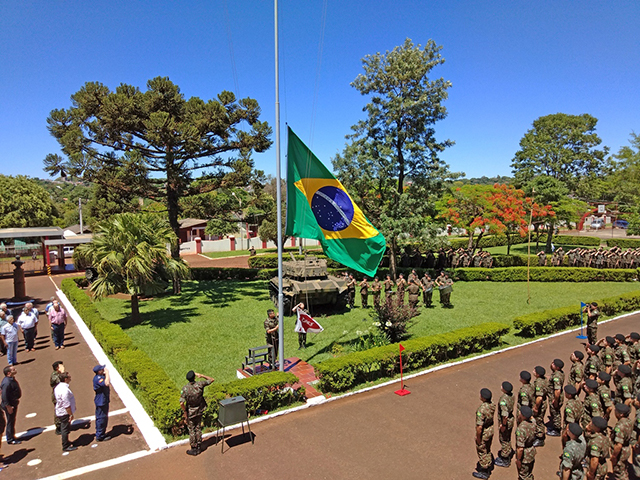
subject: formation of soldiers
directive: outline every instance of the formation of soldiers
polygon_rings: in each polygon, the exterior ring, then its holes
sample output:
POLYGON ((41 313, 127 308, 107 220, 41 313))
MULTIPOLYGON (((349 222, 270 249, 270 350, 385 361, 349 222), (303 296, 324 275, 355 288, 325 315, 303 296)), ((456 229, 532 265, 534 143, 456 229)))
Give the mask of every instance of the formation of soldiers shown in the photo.
POLYGON ((501 386, 501 395, 496 405, 491 391, 484 387, 480 393, 481 404, 476 413, 476 447, 479 461, 473 474, 475 478, 488 479, 494 467, 510 467, 514 455, 519 480, 533 480, 536 449, 545 446, 546 435, 561 437, 563 449, 557 474, 562 480, 605 479, 610 471, 614 479, 629 479, 630 472, 640 478, 640 334, 633 332, 627 336, 620 334, 602 339, 595 344, 585 344, 586 354, 578 350, 570 354, 571 368, 566 378, 562 359, 553 359, 548 372, 543 366, 536 366, 532 374, 528 371, 522 371, 519 378, 520 388, 516 395, 513 385, 506 380, 501 386), (496 421, 500 446, 498 456, 494 458, 491 449, 496 421), (515 426, 515 450, 511 440, 515 426), (547 425, 544 418, 548 410, 549 415, 547 425))
POLYGON ((623 250, 617 246, 606 251, 603 246, 597 249, 575 248, 570 250, 565 253, 561 247, 555 249, 550 259, 544 251, 537 254, 538 258, 539 266, 560 266, 581 267, 602 268, 613 269, 617 268, 634 269, 640 267, 640 248, 623 250))
POLYGON ((361 306, 365 308, 369 307, 369 294, 373 296, 373 307, 379 308, 382 302, 396 302, 400 305, 404 305, 407 297, 409 306, 413 309, 417 309, 420 301, 420 296, 422 292, 422 299, 425 307, 429 308, 433 307, 433 290, 438 290, 440 303, 445 308, 452 308, 451 297, 453 281, 446 272, 441 272, 439 276, 434 279, 427 273, 420 279, 414 268, 405 280, 404 274, 400 274, 396 282, 388 274, 382 283, 377 275, 371 283, 366 276, 359 283, 352 274, 347 275, 348 306, 355 309, 356 287, 360 286, 361 306))

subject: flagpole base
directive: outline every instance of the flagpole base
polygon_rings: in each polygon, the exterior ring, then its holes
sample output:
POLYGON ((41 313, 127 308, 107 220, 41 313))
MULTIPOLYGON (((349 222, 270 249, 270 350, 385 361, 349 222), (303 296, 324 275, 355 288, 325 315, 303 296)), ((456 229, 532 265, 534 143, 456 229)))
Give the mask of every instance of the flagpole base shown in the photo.
POLYGON ((405 396, 410 394, 411 393, 410 391, 403 388, 401 389, 394 392, 394 393, 400 396, 405 396))
POLYGON ((588 339, 588 337, 584 335, 579 335, 577 336, 576 337, 576 338, 581 339, 588 339))

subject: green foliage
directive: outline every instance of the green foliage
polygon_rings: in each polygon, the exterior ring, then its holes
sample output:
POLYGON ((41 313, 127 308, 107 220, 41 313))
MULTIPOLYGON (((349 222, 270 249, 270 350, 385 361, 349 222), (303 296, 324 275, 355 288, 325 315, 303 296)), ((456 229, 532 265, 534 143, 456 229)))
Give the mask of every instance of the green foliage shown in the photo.
POLYGON ((216 280, 241 279, 252 280, 258 278, 260 271, 256 268, 239 268, 217 267, 210 267, 196 268, 192 267, 190 270, 192 279, 200 281, 203 280, 216 280))
POLYGON ((638 239, 611 238, 606 240, 607 247, 612 247, 617 246, 623 248, 640 248, 640 240, 638 239))
MULTIPOLYGON (((499 246, 507 246, 507 237, 504 235, 486 235, 481 238, 478 243, 478 247, 485 248, 499 246)), ((468 237, 448 237, 447 240, 451 247, 455 249, 462 248, 467 248, 468 242, 468 237)), ((521 238, 519 237, 512 238, 511 244, 526 243, 528 239, 525 237, 521 238)))
MULTIPOLYGON (((572 307, 566 307, 538 312, 516 317, 513 323, 515 328, 520 329, 520 334, 524 336, 532 336, 552 333, 563 330, 570 327, 580 325, 580 307, 577 305, 572 307)), ((604 315, 611 316, 624 312, 636 310, 640 309, 640 293, 636 292, 630 292, 619 296, 596 300, 600 310, 604 315)), ((591 303, 594 299, 583 299, 583 303, 591 303)))
POLYGON ((0 204, 0 228, 46 227, 52 225, 57 212, 49 194, 35 181, 25 176, 20 175, 15 177, 0 175, 0 193, 2 200, 0 204))
MULTIPOLYGON (((404 341, 403 364, 404 371, 409 372, 498 346, 501 337, 509 332, 509 326, 497 323, 486 323, 480 325, 461 329, 442 334, 412 339, 404 341)), ((378 347, 364 351, 352 353, 320 362, 314 366, 320 379, 319 386, 323 392, 342 392, 363 383, 393 376, 399 372, 398 344, 391 344, 386 346, 378 347)))
MULTIPOLYGON (((258 268, 262 269, 277 268, 278 254, 266 254, 249 258, 248 263, 250 268, 258 268)), ((326 255, 321 252, 313 252, 312 255, 318 258, 326 260, 328 268, 343 268, 342 264, 333 260, 329 259, 326 255)), ((306 256, 295 254, 294 256, 296 260, 303 260, 306 256)), ((286 253, 282 260, 287 261, 291 260, 291 256, 286 253)))
MULTIPOLYGON (((567 235, 553 235, 553 244, 557 246, 561 245, 582 246, 600 246, 602 240, 598 237, 576 235, 576 236, 567 235)), ((548 237, 544 234, 540 236, 539 242, 546 242, 548 237)))
MULTIPOLYGON (((575 267, 530 267, 530 280, 536 282, 593 282, 597 281, 608 282, 628 282, 637 280, 639 272, 634 269, 602 269, 575 267)), ((527 280, 527 267, 512 267, 510 268, 464 268, 456 269, 452 274, 454 279, 462 281, 483 281, 506 282, 523 282, 527 280)))
POLYGON ((371 313, 374 324, 392 343, 396 343, 408 336, 408 329, 414 322, 411 320, 416 314, 415 310, 410 308, 408 304, 399 304, 394 301, 386 301, 381 304, 379 308, 375 308, 371 313))

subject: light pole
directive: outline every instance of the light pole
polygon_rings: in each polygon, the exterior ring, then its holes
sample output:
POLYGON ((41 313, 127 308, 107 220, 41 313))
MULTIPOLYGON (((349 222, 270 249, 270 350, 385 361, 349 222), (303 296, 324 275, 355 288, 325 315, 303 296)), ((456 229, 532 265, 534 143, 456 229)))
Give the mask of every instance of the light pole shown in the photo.
POLYGON ((243 218, 242 207, 242 201, 240 197, 234 192, 231 192, 232 197, 233 196, 239 201, 240 213, 239 231, 240 237, 240 246, 241 250, 243 250, 242 229, 243 218))

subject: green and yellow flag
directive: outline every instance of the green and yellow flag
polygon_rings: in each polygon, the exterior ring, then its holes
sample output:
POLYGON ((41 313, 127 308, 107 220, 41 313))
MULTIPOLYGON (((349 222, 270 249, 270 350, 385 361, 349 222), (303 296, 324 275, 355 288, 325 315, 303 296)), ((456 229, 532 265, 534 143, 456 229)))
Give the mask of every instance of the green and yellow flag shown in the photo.
POLYGON ((295 237, 319 240, 326 255, 336 261, 370 276, 374 275, 384 253, 386 245, 383 235, 374 228, 351 198, 343 186, 296 135, 289 127, 288 129, 287 217, 286 226, 286 235, 295 237))

